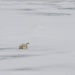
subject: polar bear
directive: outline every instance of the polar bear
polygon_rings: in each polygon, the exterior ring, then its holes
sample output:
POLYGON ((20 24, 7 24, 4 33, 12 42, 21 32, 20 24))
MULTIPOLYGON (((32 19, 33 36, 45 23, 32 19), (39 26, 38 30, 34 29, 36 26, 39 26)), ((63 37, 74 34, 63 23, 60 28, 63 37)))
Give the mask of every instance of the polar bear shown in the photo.
POLYGON ((28 44, 30 43, 24 43, 20 45, 19 48, 20 49, 28 49, 28 44))

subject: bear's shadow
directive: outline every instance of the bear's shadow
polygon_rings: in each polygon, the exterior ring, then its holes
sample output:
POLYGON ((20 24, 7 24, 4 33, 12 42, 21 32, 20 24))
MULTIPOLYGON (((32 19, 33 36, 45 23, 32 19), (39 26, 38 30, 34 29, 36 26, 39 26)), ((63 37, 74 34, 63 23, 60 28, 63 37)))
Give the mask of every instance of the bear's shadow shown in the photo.
POLYGON ((3 48, 0 48, 0 50, 6 50, 13 49, 17 49, 19 48, 11 47, 7 47, 3 48))

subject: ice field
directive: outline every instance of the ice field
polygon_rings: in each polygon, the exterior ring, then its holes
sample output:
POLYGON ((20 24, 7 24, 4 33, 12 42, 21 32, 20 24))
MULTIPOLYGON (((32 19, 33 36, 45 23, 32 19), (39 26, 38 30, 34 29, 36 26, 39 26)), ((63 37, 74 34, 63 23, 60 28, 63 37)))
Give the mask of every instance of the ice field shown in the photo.
POLYGON ((75 1, 73 0, 34 0, 30 1, 32 0, 0 0, 0 75, 39 75, 75 75, 75 36, 75 1), (31 43, 28 46, 28 50, 24 50, 18 49, 20 44, 22 43, 26 43, 27 42, 31 43))

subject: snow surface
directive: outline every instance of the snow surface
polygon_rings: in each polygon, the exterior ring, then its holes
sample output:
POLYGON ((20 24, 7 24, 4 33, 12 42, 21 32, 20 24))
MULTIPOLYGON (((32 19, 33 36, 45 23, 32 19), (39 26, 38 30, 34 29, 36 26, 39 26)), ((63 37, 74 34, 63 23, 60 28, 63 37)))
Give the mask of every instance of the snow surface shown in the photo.
POLYGON ((35 1, 20 1, 16 0, 12 1, 3 1, 1 0, 0 3, 0 75, 39 75, 75 75, 75 36, 75 5, 74 1, 70 2, 70 0, 68 1, 69 0, 62 2, 58 1, 58 2, 55 1, 54 3, 49 1, 41 1, 43 0, 35 1), (18 49, 18 48, 21 43, 25 43, 28 42, 30 43, 29 46, 28 50, 22 50, 18 49))

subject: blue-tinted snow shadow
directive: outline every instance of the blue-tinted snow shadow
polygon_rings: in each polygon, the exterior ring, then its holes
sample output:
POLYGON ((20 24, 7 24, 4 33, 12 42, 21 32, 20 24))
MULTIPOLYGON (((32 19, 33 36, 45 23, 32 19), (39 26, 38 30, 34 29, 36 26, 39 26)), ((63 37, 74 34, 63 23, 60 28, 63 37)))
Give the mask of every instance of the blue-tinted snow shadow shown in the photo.
POLYGON ((14 9, 12 10, 21 11, 35 11, 37 9, 25 8, 23 9, 14 9))
POLYGON ((33 12, 35 11, 31 12, 24 12, 24 10, 20 12, 19 10, 18 13, 23 15, 28 14, 32 15, 45 16, 68 16, 73 14, 67 13, 57 13, 53 12, 55 13, 51 13, 39 12, 33 12))
POLYGON ((62 16, 66 15, 70 15, 72 14, 64 13, 34 13, 34 14, 42 16, 62 16))
POLYGON ((50 70, 48 71, 53 70, 60 70, 58 69, 63 70, 74 70, 75 68, 75 66, 71 64, 61 63, 57 63, 59 64, 46 65, 46 64, 42 66, 30 67, 17 68, 13 69, 5 70, 6 71, 41 71, 48 70, 46 71, 50 70))
POLYGON ((13 59, 18 58, 31 57, 39 56, 41 55, 29 54, 17 54, 19 55, 15 54, 17 55, 0 55, 0 60, 13 59))
POLYGON ((30 67, 24 68, 20 68, 9 70, 6 71, 40 71, 46 68, 49 68, 51 66, 39 66, 37 67, 30 67))
POLYGON ((72 7, 68 8, 61 8, 63 7, 57 9, 66 10, 75 10, 75 8, 70 8, 72 7))

